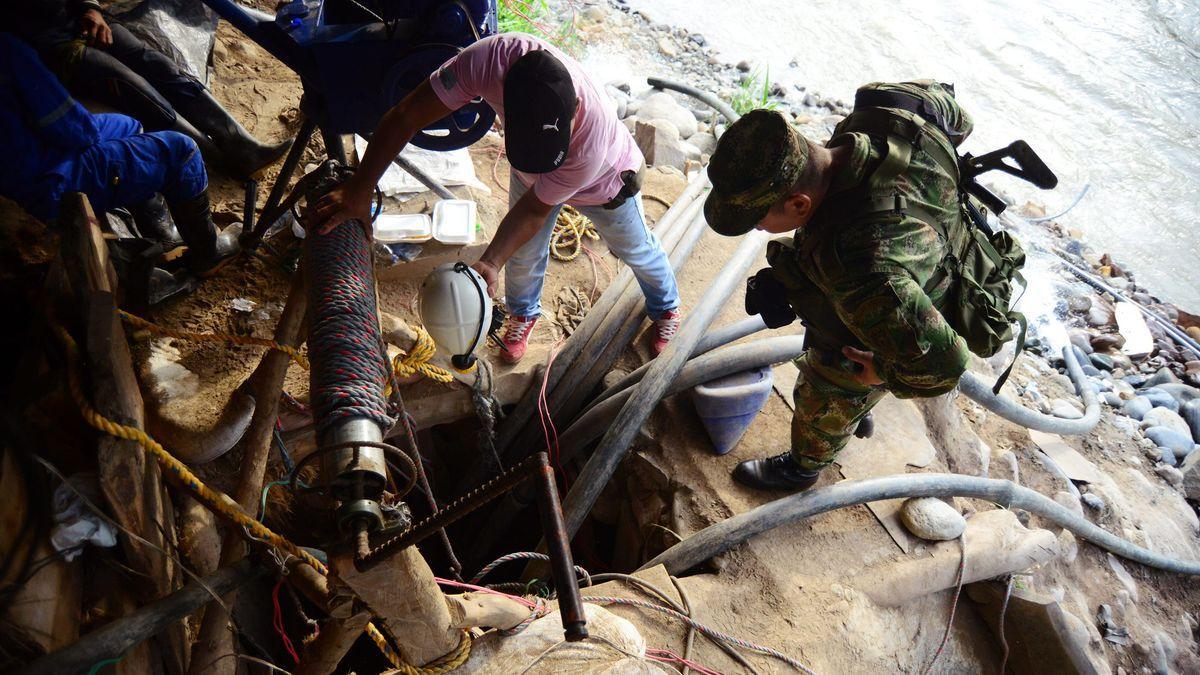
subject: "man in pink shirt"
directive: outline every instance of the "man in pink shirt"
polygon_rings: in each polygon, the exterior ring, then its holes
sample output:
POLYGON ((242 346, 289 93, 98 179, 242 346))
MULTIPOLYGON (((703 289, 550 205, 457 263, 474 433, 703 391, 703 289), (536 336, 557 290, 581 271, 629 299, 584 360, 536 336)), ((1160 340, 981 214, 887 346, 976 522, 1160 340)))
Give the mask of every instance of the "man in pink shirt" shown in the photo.
POLYGON ((524 355, 531 331, 541 311, 540 299, 553 227, 562 204, 571 204, 591 219, 610 250, 632 269, 646 298, 646 311, 654 322, 653 351, 657 355, 676 332, 680 323, 679 298, 675 278, 659 241, 646 225, 639 191, 644 160, 628 130, 620 123, 602 92, 573 59, 533 36, 510 32, 480 40, 452 58, 383 117, 354 176, 319 201, 315 209, 325 231, 350 218, 368 222, 372 189, 394 158, 416 132, 479 96, 495 110, 505 129, 505 149, 511 166, 509 208, 488 248, 472 267, 483 276, 494 295, 500 267, 505 267, 506 302, 509 312, 502 335, 504 360, 513 364, 524 355))

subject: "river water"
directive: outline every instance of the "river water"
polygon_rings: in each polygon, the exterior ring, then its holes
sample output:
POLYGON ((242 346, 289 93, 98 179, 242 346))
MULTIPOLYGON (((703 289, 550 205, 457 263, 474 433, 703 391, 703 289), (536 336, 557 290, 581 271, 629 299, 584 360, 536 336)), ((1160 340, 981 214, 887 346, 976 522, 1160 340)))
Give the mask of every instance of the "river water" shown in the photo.
POLYGON ((1130 267, 1154 293, 1196 311, 1200 308, 1200 85, 1200 5, 1193 0, 1061 0, 1041 2, 1030 0, 893 0, 837 0, 706 2, 691 0, 630 0, 632 7, 644 10, 652 19, 702 33, 724 61, 749 60, 782 84, 798 83, 819 94, 851 102, 857 85, 871 81, 928 78, 955 83, 958 99, 975 119, 975 132, 963 148, 976 154, 1024 137, 1060 177, 1059 188, 1046 193, 1008 178, 994 181, 1019 203, 1029 198, 1043 202, 1051 213, 1068 205, 1086 184, 1092 187, 1081 203, 1059 222, 1082 231, 1088 243, 1130 267))

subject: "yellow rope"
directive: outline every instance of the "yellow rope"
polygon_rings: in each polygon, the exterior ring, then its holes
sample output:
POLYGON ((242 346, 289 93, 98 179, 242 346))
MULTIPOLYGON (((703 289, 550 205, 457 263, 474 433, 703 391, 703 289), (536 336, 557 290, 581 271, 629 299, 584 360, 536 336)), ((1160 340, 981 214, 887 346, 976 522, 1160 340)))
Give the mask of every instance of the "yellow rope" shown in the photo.
MULTIPOLYGON (((93 408, 85 395, 79 374, 80 366, 79 347, 67 330, 56 321, 51 321, 52 327, 63 344, 68 356, 68 384, 70 393, 83 418, 92 427, 112 436, 136 442, 154 457, 167 476, 197 497, 206 507, 243 530, 252 538, 262 540, 309 565, 323 576, 329 576, 329 569, 315 557, 245 513, 241 506, 226 494, 209 488, 185 465, 168 452, 162 445, 140 429, 112 421, 93 408)), ((407 673, 435 675, 447 670, 416 668, 406 663, 390 646, 383 635, 373 623, 367 623, 366 632, 393 665, 407 673)), ((454 656, 464 648, 460 645, 459 650, 444 658, 454 656)), ((456 667, 466 660, 465 656, 451 668, 456 667)), ((469 643, 465 648, 469 657, 469 643)), ((279 344, 278 349, 284 350, 284 346, 279 344)), ((464 637, 464 642, 469 642, 469 637, 464 637)))
POLYGON ((168 328, 153 323, 123 310, 118 310, 120 317, 134 327, 147 330, 153 333, 173 338, 193 341, 258 346, 265 347, 286 353, 301 367, 307 370, 309 366, 307 359, 303 356, 297 348, 281 344, 271 339, 212 333, 197 333, 168 328))
POLYGON ((593 222, 570 205, 566 205, 560 211, 553 230, 550 251, 554 259, 564 262, 568 262, 578 257, 583 247, 583 241, 585 237, 594 240, 600 239, 593 222))
POLYGON ((468 660, 471 652, 472 640, 470 633, 464 630, 459 643, 453 651, 421 667, 406 665, 398 668, 397 672, 406 675, 439 675, 454 671, 468 660))
POLYGON ((406 377, 418 373, 430 379, 440 382, 448 383, 453 381, 453 375, 445 369, 429 363, 436 352, 436 346, 431 336, 422 326, 415 326, 416 340, 412 349, 408 352, 401 351, 392 360, 393 369, 397 377, 406 377))

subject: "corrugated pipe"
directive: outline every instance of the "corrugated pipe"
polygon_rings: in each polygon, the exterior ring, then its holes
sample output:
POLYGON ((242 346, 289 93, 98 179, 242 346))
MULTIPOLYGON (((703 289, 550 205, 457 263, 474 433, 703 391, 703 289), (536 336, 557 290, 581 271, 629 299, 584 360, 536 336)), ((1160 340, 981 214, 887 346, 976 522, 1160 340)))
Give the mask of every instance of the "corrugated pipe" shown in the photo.
POLYGON ((1007 420, 1030 429, 1062 435, 1081 435, 1089 433, 1099 420, 1100 406, 1095 392, 1079 364, 1073 350, 1069 346, 1063 349, 1063 356, 1069 374, 1085 406, 1085 415, 1078 419, 1067 419, 1043 414, 1029 409, 1009 399, 992 393, 991 387, 971 372, 964 373, 957 386, 965 395, 1007 420))
POLYGON ((1114 554, 1149 567, 1186 575, 1200 575, 1200 562, 1182 560, 1153 552, 1113 535, 1060 504, 1030 489, 1019 486, 1009 481, 951 474, 905 474, 849 481, 792 495, 765 504, 696 532, 644 564, 642 570, 663 564, 669 574, 678 575, 762 533, 834 510, 881 500, 915 497, 961 497, 985 500, 1010 508, 1020 508, 1037 515, 1114 554))

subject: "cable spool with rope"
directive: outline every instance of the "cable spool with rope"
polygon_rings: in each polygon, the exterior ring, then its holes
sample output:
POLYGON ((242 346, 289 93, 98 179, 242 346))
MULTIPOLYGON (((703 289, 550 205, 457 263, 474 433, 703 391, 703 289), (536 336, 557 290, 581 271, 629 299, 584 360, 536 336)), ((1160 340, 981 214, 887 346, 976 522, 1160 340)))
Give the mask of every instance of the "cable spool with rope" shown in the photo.
MULTIPOLYGON (((384 520, 378 501, 387 483, 387 459, 381 442, 395 421, 389 412, 385 390, 392 377, 391 366, 386 357, 379 320, 371 245, 363 223, 347 220, 326 233, 305 238, 305 271, 307 275, 311 404, 319 449, 338 447, 324 456, 323 472, 332 497, 339 501, 337 520, 343 531, 355 534, 361 544, 369 532, 381 529, 384 520)), ((320 178, 306 196, 310 203, 340 183, 346 172, 332 159, 317 170, 320 178)))

